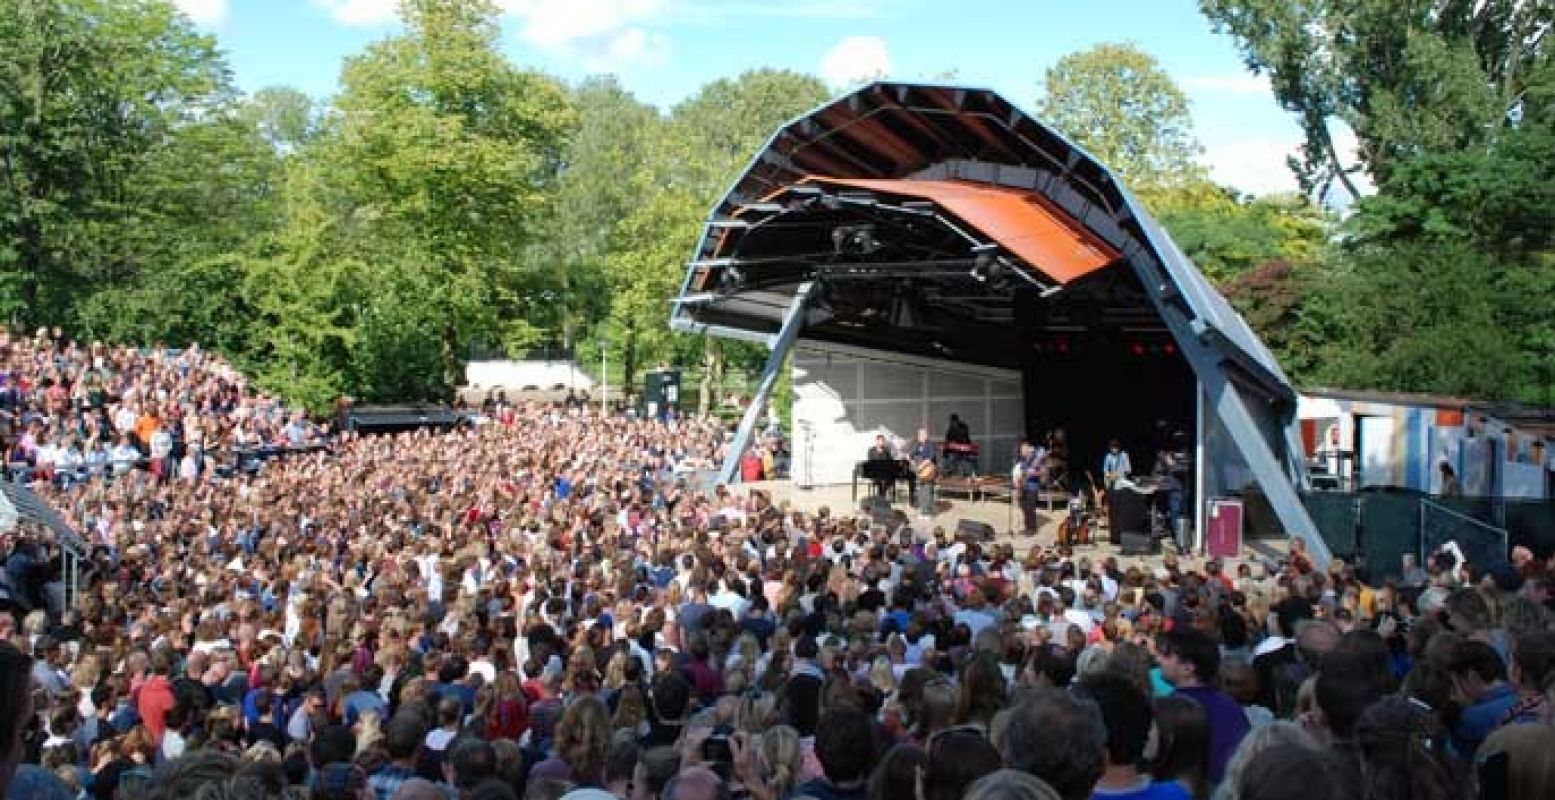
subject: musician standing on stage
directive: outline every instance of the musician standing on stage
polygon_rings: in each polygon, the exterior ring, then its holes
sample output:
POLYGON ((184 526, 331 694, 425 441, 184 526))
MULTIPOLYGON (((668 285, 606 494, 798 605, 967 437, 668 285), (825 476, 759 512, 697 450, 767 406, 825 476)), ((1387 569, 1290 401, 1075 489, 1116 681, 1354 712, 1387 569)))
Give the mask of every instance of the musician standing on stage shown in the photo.
POLYGON ((1036 536, 1038 529, 1037 506, 1041 489, 1043 456, 1030 441, 1022 441, 1017 462, 1013 471, 1013 476, 1023 518, 1023 533, 1028 536, 1036 536))
POLYGON ((925 517, 931 517, 934 512, 935 481, 937 477, 936 447, 929 439, 929 434, 927 428, 918 428, 917 438, 909 452, 909 459, 916 478, 914 502, 920 514, 925 517))
POLYGON ((1118 482, 1129 479, 1131 472, 1131 465, 1128 453, 1122 449, 1119 440, 1113 438, 1109 443, 1109 450, 1104 459, 1102 468, 1106 487, 1110 491, 1116 488, 1118 482))
POLYGON ((894 454, 884 435, 876 435, 874 444, 867 453, 867 460, 875 465, 874 491, 877 496, 885 496, 895 481, 888 478, 889 469, 881 465, 895 460, 894 454))

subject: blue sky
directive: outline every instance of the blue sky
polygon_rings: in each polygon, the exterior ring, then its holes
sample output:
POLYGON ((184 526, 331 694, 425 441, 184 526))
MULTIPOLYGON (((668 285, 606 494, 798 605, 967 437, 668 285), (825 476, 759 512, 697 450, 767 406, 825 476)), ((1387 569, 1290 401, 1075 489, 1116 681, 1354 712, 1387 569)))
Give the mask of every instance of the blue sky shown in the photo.
MULTIPOLYGON (((1197 133, 1206 150, 1204 160, 1218 180, 1252 193, 1294 189, 1284 158, 1300 143, 1297 125, 1276 104, 1266 81, 1246 73, 1231 39, 1214 33, 1193 0, 956 0, 496 0, 504 10, 503 47, 515 61, 571 80, 610 71, 643 100, 665 108, 695 93, 705 82, 766 65, 818 74, 839 89, 858 77, 876 74, 902 79, 926 78, 954 71, 957 82, 992 87, 1029 110, 1039 93, 1042 72, 1063 55, 1104 41, 1131 41, 1154 55, 1191 96, 1197 133)), ((334 92, 342 59, 395 32, 394 0, 175 0, 198 24, 217 35, 242 89, 288 84, 322 98, 334 92)))

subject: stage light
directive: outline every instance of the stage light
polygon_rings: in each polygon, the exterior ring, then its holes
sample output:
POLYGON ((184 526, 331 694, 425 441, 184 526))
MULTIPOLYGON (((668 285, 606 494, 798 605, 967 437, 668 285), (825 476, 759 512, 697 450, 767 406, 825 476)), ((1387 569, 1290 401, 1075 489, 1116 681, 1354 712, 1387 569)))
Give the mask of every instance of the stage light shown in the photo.
POLYGON ((992 268, 995 262, 995 256, 990 252, 981 252, 976 255, 969 275, 980 283, 987 283, 990 278, 992 268))
POLYGON ((1066 341, 1062 341, 1058 343, 1058 352, 1067 354, 1069 351, 1069 343, 1066 341))
POLYGON ((1131 348, 1132 354, 1136 356, 1141 356, 1145 354, 1145 348, 1143 344, 1135 342, 1131 348))
POLYGON ((832 232, 832 240, 836 254, 868 255, 878 251, 882 246, 879 240, 874 236, 872 225, 846 226, 835 227, 832 232))
POLYGON ((1174 354, 1176 350, 1175 344, 1169 342, 1164 346, 1164 350, 1166 354, 1174 354))

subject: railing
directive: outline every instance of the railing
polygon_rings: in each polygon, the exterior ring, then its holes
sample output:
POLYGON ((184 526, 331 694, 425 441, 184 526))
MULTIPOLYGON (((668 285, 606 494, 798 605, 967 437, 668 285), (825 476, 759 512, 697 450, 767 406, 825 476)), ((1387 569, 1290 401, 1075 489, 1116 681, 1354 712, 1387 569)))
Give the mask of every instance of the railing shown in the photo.
POLYGON ((1512 547, 1525 546, 1541 559, 1555 554, 1555 500, 1494 500, 1483 497, 1434 497, 1415 492, 1364 491, 1352 493, 1312 492, 1303 498, 1312 519, 1334 554, 1367 563, 1376 578, 1400 575, 1402 556, 1428 554, 1448 541, 1457 541, 1469 561, 1483 570, 1506 560, 1512 547), (1498 510, 1506 525, 1496 525, 1498 510))

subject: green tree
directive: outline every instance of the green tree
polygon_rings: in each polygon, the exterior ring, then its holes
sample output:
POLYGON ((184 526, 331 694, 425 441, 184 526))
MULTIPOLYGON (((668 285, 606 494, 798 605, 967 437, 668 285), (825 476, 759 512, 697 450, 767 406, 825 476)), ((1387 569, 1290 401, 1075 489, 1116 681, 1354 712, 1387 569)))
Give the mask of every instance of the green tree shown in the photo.
POLYGON ((730 185, 758 149, 779 126, 823 103, 830 94, 819 78, 785 70, 761 69, 748 71, 733 79, 718 79, 703 86, 698 93, 671 109, 671 145, 662 153, 657 166, 672 187, 689 189, 707 210, 730 185))
MULTIPOLYGON (((1 311, 21 323, 65 322, 93 288, 130 282, 152 265, 158 254, 144 252, 145 244, 166 241, 166 230, 154 237, 142 235, 161 209, 146 206, 147 170, 167 179, 164 166, 172 151, 192 153, 184 127, 219 115, 233 98, 227 69, 210 37, 200 34, 165 0, 15 0, 0 4, 0 244, 0 289, 10 301, 1 311)), ((196 184, 211 177, 185 168, 181 183, 196 184)))
POLYGON ((562 169, 554 187, 554 200, 541 237, 531 253, 537 279, 534 289, 553 300, 535 304, 530 319, 539 328, 558 331, 565 345, 572 345, 579 315, 597 319, 610 312, 610 294, 606 291, 613 248, 619 246, 615 232, 625 219, 643 205, 644 194, 656 191, 657 181, 638 179, 652 170, 651 156, 664 140, 663 122, 656 110, 633 97, 612 76, 586 79, 572 94, 580 126, 566 149, 562 169))
POLYGON ((1074 140, 1119 175, 1128 184, 1140 187, 1172 186, 1190 182, 1203 174, 1196 160, 1202 150, 1193 133, 1189 99, 1151 55, 1129 43, 1105 43, 1064 57, 1046 71, 1038 111, 1043 120, 1074 140))
POLYGON ((1334 223, 1329 214, 1304 197, 1295 195, 1245 196, 1233 190, 1200 181, 1165 189, 1145 190, 1141 197, 1182 250, 1214 283, 1221 284, 1276 260, 1298 268, 1310 267, 1324 258, 1334 223))
POLYGON ((1549 28, 1555 21, 1555 4, 1517 0, 1366 0, 1200 0, 1200 7, 1216 28, 1236 38, 1249 70, 1270 76, 1279 103, 1298 118, 1306 137, 1300 158, 1291 163, 1306 189, 1324 191, 1337 180, 1353 198, 1361 196, 1351 174, 1366 171, 1378 185, 1386 181, 1395 165, 1417 153, 1464 149, 1490 141, 1513 119, 1549 121, 1555 110, 1555 85, 1551 84, 1549 28), (1361 147, 1354 163, 1335 144, 1331 123, 1337 118, 1356 132, 1361 147))
MULTIPOLYGON (((703 218, 741 172, 755 152, 779 126, 825 102, 829 92, 818 78, 784 70, 763 69, 746 72, 734 79, 719 79, 704 86, 696 95, 677 105, 671 112, 670 133, 657 168, 665 187, 684 192, 684 200, 697 218, 703 218)), ((698 411, 707 412, 719 400, 730 350, 738 360, 749 361, 766 357, 755 348, 706 336, 702 350, 702 377, 698 389, 698 411)), ((657 269, 674 271, 677 281, 692 250, 689 246, 673 264, 657 263, 657 269)))
POLYGON ((1334 333, 1321 346, 1312 377, 1319 384, 1360 388, 1439 393, 1482 398, 1507 398, 1512 388, 1526 381, 1527 365, 1514 338, 1507 336, 1503 323, 1506 300, 1502 283, 1491 278, 1497 268, 1485 254, 1464 242, 1445 241, 1384 247, 1362 246, 1349 253, 1344 265, 1318 293, 1333 312, 1334 333))
POLYGON ((442 385, 450 388, 461 380, 463 347, 474 337, 503 340, 519 319, 519 300, 528 278, 524 254, 548 208, 549 190, 577 118, 562 87, 547 76, 517 69, 499 52, 497 13, 492 3, 458 0, 409 0, 401 5, 406 33, 371 45, 364 54, 348 59, 342 75, 342 90, 309 152, 326 178, 325 203, 339 215, 352 254, 369 263, 394 263, 423 272, 407 282, 424 292, 416 298, 438 322, 442 385))
POLYGON ((307 94, 289 87, 268 87, 259 90, 243 101, 240 114, 276 152, 283 155, 295 154, 314 137, 318 128, 318 107, 307 94))

